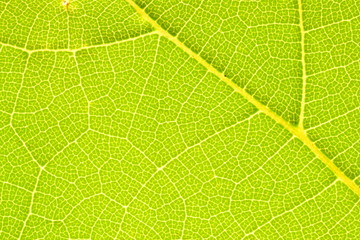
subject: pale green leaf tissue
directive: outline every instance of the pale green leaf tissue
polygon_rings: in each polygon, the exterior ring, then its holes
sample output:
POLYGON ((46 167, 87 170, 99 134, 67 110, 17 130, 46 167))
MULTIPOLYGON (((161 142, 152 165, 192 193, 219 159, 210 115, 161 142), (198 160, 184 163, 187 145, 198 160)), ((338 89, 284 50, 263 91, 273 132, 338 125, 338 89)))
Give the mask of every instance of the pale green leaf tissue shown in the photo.
POLYGON ((0 239, 340 239, 360 239, 360 2, 355 0, 98 0, 0 0, 0 239))

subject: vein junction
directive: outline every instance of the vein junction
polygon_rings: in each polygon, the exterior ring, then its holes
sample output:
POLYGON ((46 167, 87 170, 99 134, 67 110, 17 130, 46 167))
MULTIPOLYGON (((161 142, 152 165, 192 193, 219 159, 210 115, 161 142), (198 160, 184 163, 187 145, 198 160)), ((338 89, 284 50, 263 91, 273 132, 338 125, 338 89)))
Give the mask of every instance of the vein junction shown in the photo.
MULTIPOLYGON (((233 82, 223 74, 206 61, 199 55, 194 52, 178 39, 166 31, 141 8, 132 0, 125 0, 133 7, 140 16, 154 27, 160 35, 168 39, 202 65, 210 72, 217 76, 224 82, 234 89, 234 91, 240 94, 265 114, 270 117, 276 122, 281 125, 304 143, 338 178, 340 180, 346 185, 355 193, 360 197, 360 187, 352 180, 343 173, 309 138, 302 126, 302 121, 301 119, 299 126, 295 126, 289 123, 266 106, 257 100, 243 89, 233 82)), ((303 103, 305 99, 303 96, 300 117, 302 119, 303 112, 304 105, 303 103)), ((305 90, 305 79, 306 75, 303 76, 303 94, 305 90)), ((299 25, 303 36, 302 18, 299 25)), ((301 0, 299 0, 299 10, 301 14, 301 0)), ((301 60, 305 64, 304 53, 301 60)), ((303 74, 305 70, 303 64, 303 74)), ((303 46, 302 47, 302 51, 304 51, 303 46)), ((302 43, 304 40, 302 37, 302 43)))

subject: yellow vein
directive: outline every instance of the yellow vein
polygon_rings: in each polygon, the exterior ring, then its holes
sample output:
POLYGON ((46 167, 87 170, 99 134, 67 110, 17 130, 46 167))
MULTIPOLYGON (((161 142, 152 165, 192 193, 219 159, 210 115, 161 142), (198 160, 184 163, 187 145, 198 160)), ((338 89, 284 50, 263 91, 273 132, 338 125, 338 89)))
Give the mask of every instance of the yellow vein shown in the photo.
POLYGON ((28 214, 27 214, 22 227, 19 234, 19 239, 22 239, 23 234, 26 227, 30 218, 33 213, 33 207, 35 198, 35 194, 36 194, 39 183, 40 178, 43 170, 41 167, 36 178, 36 180, 33 191, 32 190, 31 196, 29 208, 28 214))
POLYGON ((43 52, 75 52, 87 49, 89 49, 101 47, 106 47, 127 42, 134 41, 143 38, 147 36, 158 34, 157 31, 153 31, 135 37, 121 40, 113 42, 95 45, 85 46, 73 49, 69 48, 70 49, 39 49, 29 50, 29 49, 10 44, 0 42, 0 45, 3 46, 9 47, 23 51, 28 53, 43 52))
POLYGON ((305 33, 307 33, 315 31, 326 28, 332 26, 340 24, 346 22, 351 22, 351 21, 360 17, 360 15, 356 15, 356 16, 349 19, 346 19, 335 22, 325 25, 311 29, 305 31, 305 33))
POLYGON ((301 53, 302 73, 302 94, 301 105, 299 121, 299 126, 302 130, 303 129, 303 125, 305 106, 306 83, 307 77, 306 73, 305 56, 305 34, 303 20, 302 0, 298 0, 299 16, 299 25, 301 37, 301 53))
POLYGON ((177 46, 202 65, 210 72, 217 76, 224 82, 234 89, 234 91, 240 94, 251 103, 257 107, 261 111, 286 129, 293 134, 305 144, 327 167, 345 184, 360 197, 360 188, 337 167, 325 154, 321 152, 318 148, 308 137, 303 129, 293 125, 288 122, 257 100, 243 89, 241 88, 207 62, 199 55, 194 52, 183 43, 164 29, 154 20, 141 8, 137 4, 131 0, 125 0, 135 9, 138 14, 148 22, 157 30, 159 34, 173 42, 177 46))

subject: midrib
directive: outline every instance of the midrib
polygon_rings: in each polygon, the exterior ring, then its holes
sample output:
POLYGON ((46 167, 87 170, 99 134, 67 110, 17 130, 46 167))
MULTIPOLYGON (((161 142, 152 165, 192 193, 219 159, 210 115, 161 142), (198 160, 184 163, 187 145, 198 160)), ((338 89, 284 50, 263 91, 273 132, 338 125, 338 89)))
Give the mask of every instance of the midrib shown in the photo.
MULTIPOLYGON (((243 89, 233 82, 222 73, 220 72, 210 64, 207 62, 199 55, 194 52, 178 39, 172 35, 164 29, 141 8, 132 0, 125 0, 134 8, 139 15, 153 26, 157 30, 159 34, 168 39, 185 52, 206 68, 210 72, 217 76, 224 82, 234 89, 234 91, 240 94, 265 114, 281 125, 304 143, 342 182, 346 185, 355 193, 360 197, 360 188, 337 167, 308 137, 302 127, 298 127, 291 124, 278 115, 266 106, 257 100, 243 89)), ((303 110, 304 104, 302 103, 302 108, 300 116, 300 121, 303 116, 303 110)), ((303 94, 305 90, 305 82, 303 82, 303 94)), ((299 9, 301 6, 301 0, 299 0, 299 9)), ((305 102, 303 96, 302 102, 305 102)), ((302 26, 302 18, 301 20, 301 28, 302 26)), ((304 62, 304 55, 302 59, 304 62)), ((304 66, 303 67, 303 71, 305 71, 304 66)), ((303 74, 303 79, 305 76, 303 74)), ((302 37, 302 41, 304 40, 302 37)))

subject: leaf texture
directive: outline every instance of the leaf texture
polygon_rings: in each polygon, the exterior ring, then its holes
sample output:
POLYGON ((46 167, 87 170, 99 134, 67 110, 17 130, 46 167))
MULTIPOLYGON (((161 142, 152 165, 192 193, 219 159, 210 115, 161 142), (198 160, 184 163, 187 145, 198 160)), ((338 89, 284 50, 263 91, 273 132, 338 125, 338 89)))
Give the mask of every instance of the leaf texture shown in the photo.
POLYGON ((299 0, 295 1, 238 0, 190 1, 167 0, 71 1, 14 1, 0 2, 0 135, 0 189, 0 239, 358 239, 360 230, 359 214, 360 180, 360 97, 360 6, 358 1, 299 0))

